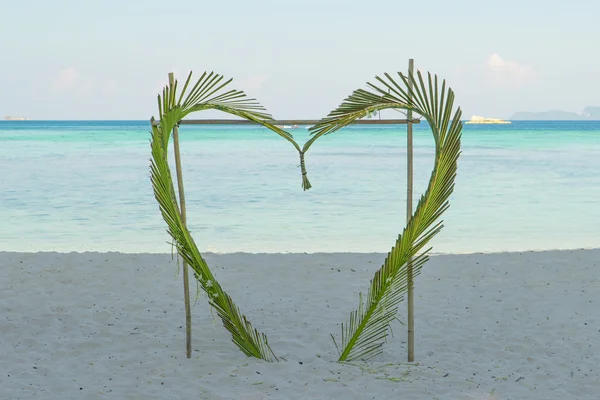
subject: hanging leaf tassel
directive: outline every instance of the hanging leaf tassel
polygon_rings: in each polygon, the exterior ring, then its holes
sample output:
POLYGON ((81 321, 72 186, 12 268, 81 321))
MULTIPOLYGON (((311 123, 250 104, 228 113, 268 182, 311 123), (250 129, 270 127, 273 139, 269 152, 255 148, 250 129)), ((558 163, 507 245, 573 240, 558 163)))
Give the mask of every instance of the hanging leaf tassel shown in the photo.
POLYGON ((299 151, 300 159, 300 164, 302 176, 302 187, 305 191, 311 188, 312 187, 309 180, 307 176, 307 173, 305 165, 304 153, 303 151, 299 151))

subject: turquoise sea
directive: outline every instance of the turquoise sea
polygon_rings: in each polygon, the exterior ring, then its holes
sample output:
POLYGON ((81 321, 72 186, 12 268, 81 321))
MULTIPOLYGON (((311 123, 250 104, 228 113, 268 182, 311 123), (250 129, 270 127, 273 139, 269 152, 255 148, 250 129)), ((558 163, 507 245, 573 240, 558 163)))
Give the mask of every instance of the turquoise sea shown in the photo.
MULTIPOLYGON (((313 189, 303 192, 297 152, 290 144, 264 128, 245 126, 183 126, 181 144, 189 226, 200 249, 221 252, 387 252, 403 228, 406 217, 406 126, 352 127, 319 139, 307 154, 307 170, 313 189)), ((108 251, 170 253, 169 238, 153 194, 149 178, 150 138, 148 121, 1 121, 0 126, 0 251, 108 251)), ((520 122, 507 125, 464 125, 463 146, 456 185, 449 210, 444 214, 445 227, 432 243, 436 253, 454 253, 587 248, 600 247, 600 121, 554 122, 520 122)), ((415 203, 425 188, 433 165, 433 140, 426 124, 415 125, 415 203)), ((301 141, 308 137, 308 131, 303 128, 290 131, 301 141)))

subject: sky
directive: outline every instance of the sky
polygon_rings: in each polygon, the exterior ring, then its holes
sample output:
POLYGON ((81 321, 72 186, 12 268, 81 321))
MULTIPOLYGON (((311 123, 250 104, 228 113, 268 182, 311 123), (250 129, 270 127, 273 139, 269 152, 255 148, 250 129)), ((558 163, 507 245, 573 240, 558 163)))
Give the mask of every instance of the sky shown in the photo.
MULTIPOLYGON (((556 109, 580 112, 587 106, 600 106, 600 0, 507 0, 431 0, 411 3, 398 0, 358 1, 342 0, 158 0, 0 0, 0 116, 25 116, 32 119, 110 119, 145 120, 157 114, 156 97, 172 71, 182 81, 191 69, 198 76, 204 71, 213 71, 235 79, 230 85, 257 99, 276 118, 323 118, 350 93, 383 72, 406 71, 409 58, 413 58, 417 69, 433 73, 447 80, 466 118, 475 115, 508 119, 515 111, 544 111, 556 109)), ((208 112, 196 118, 227 116, 208 112)))

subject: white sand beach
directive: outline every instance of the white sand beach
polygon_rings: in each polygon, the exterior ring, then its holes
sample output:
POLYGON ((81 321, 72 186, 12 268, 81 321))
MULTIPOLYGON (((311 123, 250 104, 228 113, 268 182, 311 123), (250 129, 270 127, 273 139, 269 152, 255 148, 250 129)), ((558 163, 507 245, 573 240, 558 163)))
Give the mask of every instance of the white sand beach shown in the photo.
MULTIPOLYGON (((600 250, 561 251, 433 256, 415 282, 416 363, 406 364, 406 328, 397 323, 382 355, 374 361, 345 364, 335 362, 337 353, 329 334, 339 335, 339 325, 358 304, 358 291, 365 291, 370 279, 383 260, 384 254, 208 254, 206 258, 224 287, 256 327, 267 334, 274 352, 285 360, 271 364, 246 357, 234 345, 218 319, 213 318, 203 294, 193 308, 193 358, 185 359, 181 279, 171 255, 103 253, 0 253, 0 399, 383 399, 598 399, 600 391, 600 250)), ((405 320, 405 304, 399 317, 405 320)))

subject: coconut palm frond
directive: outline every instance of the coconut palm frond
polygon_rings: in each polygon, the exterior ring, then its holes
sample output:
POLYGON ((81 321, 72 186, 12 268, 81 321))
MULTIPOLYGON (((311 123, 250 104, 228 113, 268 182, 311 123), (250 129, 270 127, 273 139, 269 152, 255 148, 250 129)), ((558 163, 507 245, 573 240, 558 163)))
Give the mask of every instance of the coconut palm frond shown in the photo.
POLYGON ((413 215, 387 256, 382 267, 375 274, 364 302, 361 294, 358 309, 351 312, 349 321, 342 324, 342 333, 340 361, 372 358, 379 354, 390 330, 390 323, 396 318, 397 308, 408 288, 408 262, 412 265, 413 276, 417 276, 428 259, 428 253, 431 247, 425 248, 431 240, 443 227, 440 217, 449 206, 449 197, 453 191, 460 148, 462 126, 460 107, 453 113, 454 93, 446 87, 445 80, 439 87, 437 76, 433 77, 428 73, 426 82, 419 71, 416 78, 412 75, 408 77, 399 72, 399 83, 388 74, 376 78, 379 85, 368 83, 369 90, 356 90, 336 109, 311 129, 313 134, 311 140, 336 131, 360 118, 364 117, 375 111, 386 109, 398 109, 411 110, 427 120, 433 132, 436 147, 434 167, 427 189, 421 197, 413 215))
MULTIPOLYGON (((222 75, 204 72, 193 87, 188 91, 192 77, 191 71, 181 91, 177 96, 178 80, 173 86, 167 85, 163 90, 162 96, 158 94, 158 104, 160 119, 166 126, 175 126, 181 120, 191 113, 212 109, 217 110, 249 120, 253 121, 261 125, 266 126, 288 141, 295 143, 291 134, 271 124, 272 118, 255 99, 247 97, 243 91, 235 90, 223 90, 233 79, 225 80, 222 75)), ((170 135, 165 135, 165 149, 168 142, 170 135)))
POLYGON ((230 81, 223 82, 222 76, 214 74, 203 74, 190 92, 185 94, 191 78, 191 72, 181 93, 177 97, 177 82, 163 89, 163 95, 158 97, 160 121, 151 120, 152 129, 151 148, 152 152, 151 167, 151 180, 155 197, 170 234, 181 257, 193 270, 201 288, 206 292, 210 305, 214 307, 224 326, 232 334, 232 341, 247 355, 269 361, 278 360, 268 344, 267 337, 254 328, 227 294, 213 275, 183 221, 178 204, 172 177, 168 162, 168 141, 173 128, 187 115, 193 112, 212 108, 261 123, 271 118, 254 99, 246 99, 242 91, 222 91, 230 81))
MULTIPOLYGON (((192 76, 191 72, 176 102, 177 82, 173 88, 166 87, 159 99, 159 107, 160 115, 165 115, 169 123, 180 120, 190 113, 212 109, 217 110, 252 121, 269 129, 292 144, 299 154, 302 177, 302 188, 307 191, 311 186, 307 176, 303 152, 290 133, 272 123, 273 119, 255 99, 247 98, 244 92, 236 90, 222 91, 232 80, 225 80, 221 75, 205 72, 184 98, 192 76), (166 109, 170 110, 170 115, 165 114, 166 109)), ((168 141, 168 135, 164 139, 168 141)))

